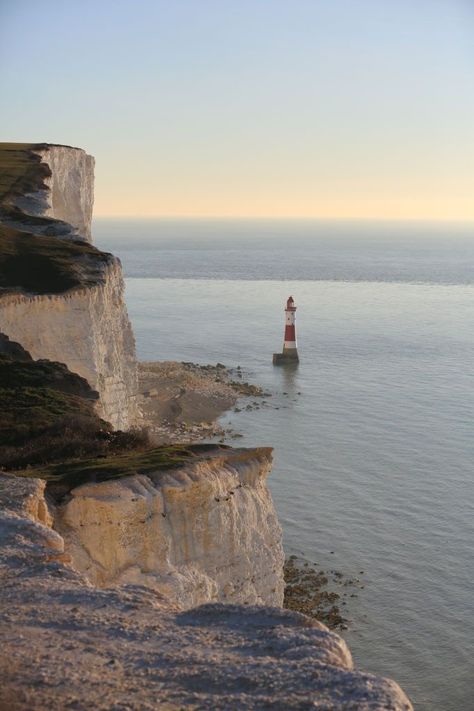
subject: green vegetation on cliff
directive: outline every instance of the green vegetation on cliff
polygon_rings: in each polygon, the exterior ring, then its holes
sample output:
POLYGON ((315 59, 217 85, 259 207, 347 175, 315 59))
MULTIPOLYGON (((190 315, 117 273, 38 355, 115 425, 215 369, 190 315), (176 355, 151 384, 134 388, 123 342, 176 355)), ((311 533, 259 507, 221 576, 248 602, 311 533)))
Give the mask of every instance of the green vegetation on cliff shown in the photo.
POLYGON ((105 266, 112 262, 112 256, 97 249, 87 242, 70 238, 74 236, 73 228, 65 222, 47 217, 27 214, 19 205, 30 194, 46 188, 44 180, 52 174, 50 168, 34 150, 46 148, 48 144, 36 144, 0 143, 0 294, 11 292, 26 292, 36 294, 52 294, 61 293, 72 288, 97 285, 102 279, 105 266))
POLYGON ((69 289, 97 284, 101 279, 102 272, 105 266, 112 261, 111 255, 100 251, 88 243, 32 234, 0 224, 0 292, 22 291, 39 294, 49 294, 61 293, 69 289))
POLYGON ((13 344, 3 336, 1 341, 0 368, 0 468, 15 469, 57 460, 65 456, 79 456, 83 453, 97 452, 97 440, 103 437, 109 428, 95 413, 94 406, 98 396, 83 378, 70 372, 63 364, 46 361, 33 361, 27 352, 22 350, 18 344, 13 344))
POLYGON ((215 445, 184 445, 167 445, 140 451, 133 450, 121 453, 87 459, 74 460, 37 468, 32 475, 53 482, 61 482, 67 484, 70 489, 83 483, 109 480, 135 474, 149 474, 181 466, 193 458, 201 457, 211 450, 215 452, 219 447, 215 445))
POLYGON ((44 178, 49 177, 51 172, 48 166, 41 162, 41 157, 34 153, 34 149, 42 148, 46 144, 20 143, 0 143, 0 205, 11 197, 20 196, 34 192, 42 187, 44 178))
POLYGON ((145 474, 180 466, 188 460, 228 448, 215 445, 179 445, 151 448, 147 436, 141 432, 114 432, 107 423, 100 419, 94 409, 98 396, 83 378, 69 371, 65 365, 44 360, 34 361, 22 347, 0 334, 0 469, 14 472, 18 475, 43 478, 54 484, 61 484, 56 489, 62 493, 82 483, 121 477, 137 473, 145 474))

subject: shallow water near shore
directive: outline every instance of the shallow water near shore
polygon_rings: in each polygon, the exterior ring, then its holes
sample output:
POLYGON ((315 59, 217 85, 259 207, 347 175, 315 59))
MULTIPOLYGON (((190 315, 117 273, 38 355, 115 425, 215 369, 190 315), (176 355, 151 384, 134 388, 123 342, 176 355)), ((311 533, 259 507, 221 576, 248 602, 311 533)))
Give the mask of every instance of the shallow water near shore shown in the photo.
MULTIPOLYGON (((286 551, 318 563, 323 570, 334 568, 361 579, 362 588, 350 603, 351 628, 345 634, 359 667, 395 678, 412 698, 418 710, 455 711, 471 708, 474 691, 472 660, 474 629, 473 577, 474 495, 472 424, 474 420, 474 288, 468 266, 458 269, 452 256, 447 277, 437 256, 432 264, 433 282, 381 281, 376 270, 381 260, 374 259, 374 280, 272 280, 266 270, 265 280, 232 278, 232 264, 222 280, 204 275, 225 260, 218 245, 206 248, 200 278, 150 278, 150 262, 160 264, 160 247, 126 246, 98 228, 96 242, 122 256, 127 278, 127 302, 141 360, 168 359, 243 366, 244 376, 273 393, 259 410, 231 412, 223 419, 244 435, 237 444, 275 446, 275 466, 269 482, 283 527, 286 551), (298 367, 273 367, 271 354, 281 348, 284 304, 290 292, 296 299, 300 360, 298 367), (147 277, 140 276, 140 262, 147 277)), ((161 264, 182 262, 182 276, 197 257, 184 251, 163 257, 161 264)), ((392 248, 391 269, 416 271, 416 258, 400 256, 396 268, 396 247, 392 248)), ((341 242, 339 263, 348 269, 350 261, 341 242)), ((430 266, 424 258, 421 271, 426 275, 430 266)), ((361 270, 370 278, 370 263, 361 270)), ((473 250, 470 242, 464 242, 465 251, 473 250)))

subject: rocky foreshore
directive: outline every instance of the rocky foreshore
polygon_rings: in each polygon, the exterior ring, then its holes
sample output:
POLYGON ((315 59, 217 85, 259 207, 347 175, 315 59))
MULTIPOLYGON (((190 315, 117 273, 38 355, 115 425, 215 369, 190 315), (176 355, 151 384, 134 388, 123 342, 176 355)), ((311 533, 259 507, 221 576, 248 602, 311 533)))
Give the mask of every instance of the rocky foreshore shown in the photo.
POLYGON ((246 381, 241 366, 231 369, 220 363, 213 365, 202 365, 190 362, 162 361, 149 361, 139 363, 139 379, 140 405, 144 418, 144 422, 154 443, 161 444, 183 441, 218 440, 235 439, 239 437, 239 433, 219 425, 217 420, 222 414, 235 406, 240 398, 245 399, 244 407, 251 409, 262 406, 271 393, 266 392, 259 386, 246 381))
POLYGON ((359 594, 354 591, 365 588, 360 578, 347 576, 340 570, 324 570, 315 564, 297 557, 296 555, 291 555, 285 560, 284 569, 285 588, 284 607, 304 614, 325 624, 331 629, 347 630, 350 623, 349 613, 348 598, 356 598, 359 594))

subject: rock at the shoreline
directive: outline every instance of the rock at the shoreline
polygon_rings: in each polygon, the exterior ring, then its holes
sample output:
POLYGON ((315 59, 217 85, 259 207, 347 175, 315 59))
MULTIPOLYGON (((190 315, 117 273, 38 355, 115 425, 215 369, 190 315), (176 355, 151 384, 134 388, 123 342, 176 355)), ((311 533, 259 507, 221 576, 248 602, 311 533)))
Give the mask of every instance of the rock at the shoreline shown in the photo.
MULTIPOLYGON (((201 365, 189 362, 158 361, 139 363, 139 388, 142 396, 141 408, 155 442, 160 443, 185 439, 191 440, 223 438, 226 434, 215 422, 218 417, 233 407, 239 397, 261 397, 271 395, 258 386, 247 382, 240 382, 232 379, 233 372, 220 362, 215 365, 201 365)), ((247 409, 255 409, 259 407, 258 403, 247 406, 247 409)))
MULTIPOLYGON (((342 594, 334 589, 338 585, 345 588, 358 586, 359 580, 345 577, 343 573, 337 570, 323 571, 316 566, 300 559, 293 555, 285 560, 284 568, 285 586, 284 607, 307 615, 322 622, 332 629, 347 629, 348 619, 342 616, 340 605, 347 605, 340 597, 346 597, 347 593, 342 594), (333 584, 329 583, 331 576, 333 584)), ((349 597, 357 597, 354 593, 349 597)))

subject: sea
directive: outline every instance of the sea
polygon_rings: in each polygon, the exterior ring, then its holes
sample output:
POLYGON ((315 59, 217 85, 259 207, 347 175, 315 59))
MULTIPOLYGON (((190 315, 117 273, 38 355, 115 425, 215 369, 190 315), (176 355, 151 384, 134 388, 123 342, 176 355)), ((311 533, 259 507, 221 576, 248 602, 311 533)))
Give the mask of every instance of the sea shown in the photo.
POLYGON ((363 582, 348 604, 349 629, 342 633, 350 645, 357 668, 396 679, 413 701, 417 711, 470 711, 474 706, 474 228, 473 224, 387 223, 248 220, 95 220, 95 244, 121 257, 126 277, 126 299, 140 359, 192 361, 242 367, 245 377, 272 393, 267 407, 225 415, 222 421, 242 434, 238 446, 274 446, 274 465, 269 484, 284 532, 285 551, 363 582), (272 354, 282 349, 285 301, 291 294, 295 300, 300 361, 297 367, 273 367, 272 354))

